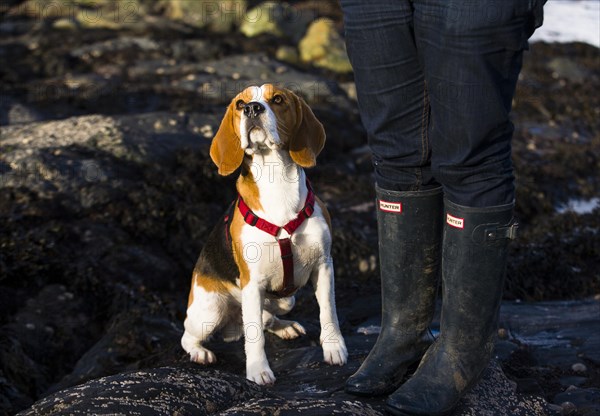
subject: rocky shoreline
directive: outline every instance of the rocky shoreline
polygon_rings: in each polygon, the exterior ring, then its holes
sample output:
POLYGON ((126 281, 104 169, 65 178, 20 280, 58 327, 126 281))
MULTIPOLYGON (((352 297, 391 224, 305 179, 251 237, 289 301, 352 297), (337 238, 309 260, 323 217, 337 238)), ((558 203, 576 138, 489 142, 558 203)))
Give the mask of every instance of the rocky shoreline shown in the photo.
MULTIPOLYGON (((186 414, 188 404, 209 414, 259 414, 260 409, 285 408, 288 415, 311 409, 322 414, 383 414, 382 400, 359 401, 341 391, 343 380, 358 366, 374 341, 380 305, 370 156, 356 106, 352 76, 345 63, 341 14, 335 1, 294 1, 284 5, 254 1, 11 0, 0 3, 0 56, 5 64, 0 67, 0 284, 0 414, 50 414, 51 406, 89 414, 101 377, 109 377, 111 401, 120 387, 151 373, 154 386, 172 385, 173 398, 190 394, 186 383, 201 383, 226 395, 208 394, 186 404, 170 398, 170 413, 186 414), (208 156, 208 147, 230 97, 247 85, 267 82, 291 88, 304 96, 326 127, 328 141, 317 167, 307 173, 333 215, 337 302, 351 354, 348 366, 334 370, 318 362, 318 308, 309 287, 300 293, 292 315, 306 326, 309 336, 291 342, 267 339, 279 383, 272 390, 256 388, 243 379, 243 346, 214 342, 223 358, 215 368, 201 369, 188 364, 179 344, 191 269, 208 233, 234 195, 233 178, 219 178, 208 156)), ((600 310, 600 223, 599 216, 600 114, 598 49, 584 44, 535 44, 528 51, 514 107, 515 132, 514 153, 518 189, 517 210, 522 232, 519 240, 512 245, 496 361, 480 385, 456 414, 599 414, 600 365, 597 320, 600 310), (503 397, 501 404, 485 397, 503 397)), ((138 393, 150 387, 136 383, 138 393)))

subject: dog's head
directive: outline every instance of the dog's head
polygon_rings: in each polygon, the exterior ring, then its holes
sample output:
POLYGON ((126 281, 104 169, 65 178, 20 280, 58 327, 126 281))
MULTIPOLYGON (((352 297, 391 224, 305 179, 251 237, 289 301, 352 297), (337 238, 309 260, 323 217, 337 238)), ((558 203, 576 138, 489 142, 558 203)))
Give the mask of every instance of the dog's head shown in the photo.
POLYGON ((210 155, 213 161, 217 165, 219 174, 228 175, 234 172, 241 164, 245 153, 250 155, 266 149, 288 151, 293 161, 303 167, 311 167, 315 165, 317 156, 322 149, 325 141, 325 130, 304 100, 289 90, 266 84, 260 87, 254 86, 246 88, 231 101, 219 128, 211 144, 210 155))

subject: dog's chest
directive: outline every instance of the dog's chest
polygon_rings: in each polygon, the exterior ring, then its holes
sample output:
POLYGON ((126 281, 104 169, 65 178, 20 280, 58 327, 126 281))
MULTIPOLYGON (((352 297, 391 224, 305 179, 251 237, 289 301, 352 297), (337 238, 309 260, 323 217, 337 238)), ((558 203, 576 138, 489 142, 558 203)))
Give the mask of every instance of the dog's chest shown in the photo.
MULTIPOLYGON (((279 243, 276 238, 255 227, 245 224, 242 229, 241 238, 242 245, 241 250, 245 261, 248 266, 251 279, 257 279, 260 285, 269 290, 276 290, 281 287, 283 280, 283 265, 279 243)), ((330 256, 331 236, 325 220, 319 207, 317 206, 313 215, 309 218, 292 234, 291 238, 294 267, 294 281, 296 288, 305 285, 311 273, 317 263, 330 256)), ((290 237, 283 229, 280 234, 280 238, 290 237)))

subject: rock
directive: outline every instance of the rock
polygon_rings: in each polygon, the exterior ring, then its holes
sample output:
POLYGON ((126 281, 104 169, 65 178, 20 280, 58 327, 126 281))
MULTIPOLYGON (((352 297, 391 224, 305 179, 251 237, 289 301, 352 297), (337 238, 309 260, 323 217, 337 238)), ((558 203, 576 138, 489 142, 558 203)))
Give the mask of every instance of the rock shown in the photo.
POLYGON ((322 18, 315 21, 310 25, 306 34, 299 44, 300 57, 303 62, 310 63, 315 66, 328 69, 335 72, 344 73, 352 72, 352 68, 347 55, 345 43, 343 37, 337 32, 333 20, 322 18))
POLYGON ((571 368, 572 370, 579 373, 583 373, 587 371, 587 367, 582 363, 576 363, 571 366, 571 368))
POLYGON ((600 334, 597 329, 598 325, 596 318, 600 302, 591 299, 579 302, 561 302, 537 303, 534 308, 516 303, 511 302, 503 303, 501 311, 501 327, 511 328, 512 336, 522 344, 535 346, 530 350, 534 360, 541 365, 552 365, 571 372, 574 361, 578 362, 583 358, 589 359, 596 363, 600 361, 600 334), (550 333, 553 337, 552 341, 547 340, 550 333))
POLYGON ((99 379, 51 395, 34 404, 31 408, 18 414, 22 416, 72 414, 70 415, 109 414, 136 414, 142 410, 144 415, 155 415, 176 414, 181 415, 204 414, 212 414, 250 400, 269 396, 255 384, 241 377, 213 370, 203 371, 198 367, 188 368, 162 367, 155 369, 126 373, 99 379))
POLYGON ((516 387, 515 383, 508 380, 500 368, 496 363, 492 363, 485 372, 481 380, 461 401, 454 414, 458 416, 477 416, 487 414, 492 414, 495 416, 518 416, 543 415, 547 414, 547 403, 539 397, 533 396, 523 396, 516 394, 516 387))
POLYGON ((43 115, 32 107, 12 98, 12 97, 4 95, 5 96, 0 97, 0 126, 5 125, 17 124, 34 122, 43 119, 43 115))
POLYGON ((172 19, 179 20, 185 23, 198 28, 205 28, 214 33, 226 33, 230 32, 242 22, 246 19, 247 0, 174 0, 165 2, 166 16, 172 19))
POLYGON ((96 380, 55 393, 37 402, 30 408, 20 413, 19 416, 68 414, 75 415, 102 414, 135 414, 142 408, 145 415, 160 415, 169 414, 188 415, 195 414, 252 415, 274 414, 291 415, 302 415, 308 412, 316 412, 320 414, 330 414, 366 416, 382 416, 383 413, 374 409, 370 405, 357 400, 301 398, 285 399, 241 377, 216 370, 207 370, 197 366, 183 368, 173 367, 164 367, 142 371, 125 373, 96 380))
POLYGON ((572 58, 562 57, 557 57, 550 60, 548 67, 556 78, 564 78, 577 83, 583 83, 589 75, 587 71, 574 60, 572 58))
POLYGON ((270 34, 279 37, 289 37, 295 44, 302 38, 310 21, 313 20, 313 16, 309 14, 307 10, 300 11, 295 9, 288 4, 272 1, 267 1, 248 11, 240 27, 240 32, 249 37, 254 37, 263 34, 270 34))
POLYGON ((253 37, 262 34, 269 34, 277 36, 283 36, 284 32, 282 25, 287 10, 289 10, 289 6, 273 1, 269 1, 260 4, 254 8, 248 11, 247 17, 245 18, 240 27, 240 32, 249 37, 253 37))
POLYGON ((60 18, 53 22, 52 27, 58 30, 60 30, 71 31, 76 29, 79 27, 76 20, 71 18, 60 18))
MULTIPOLYGON (((287 371, 277 367, 277 359, 273 366, 277 373, 285 372, 285 382, 278 381, 275 386, 268 389, 256 385, 237 375, 193 365, 185 367, 164 367, 120 374, 91 381, 81 385, 50 394, 19 415, 90 414, 107 414, 128 412, 144 403, 145 414, 163 414, 177 411, 187 415, 191 408, 202 414, 211 414, 218 411, 228 415, 259 415, 266 414, 301 415, 311 411, 321 414, 358 415, 383 415, 383 405, 385 398, 359 400, 342 392, 336 386, 356 369, 354 365, 344 368, 325 367, 328 381, 314 376, 323 372, 320 365, 308 365, 314 358, 314 348, 305 349, 301 355, 296 355, 295 363, 304 369, 294 368, 294 363, 289 363, 287 371)), ((493 363, 484 374, 479 384, 463 398, 453 414, 457 416, 472 416, 486 414, 501 416, 525 416, 547 414, 547 403, 538 398, 515 395, 515 385, 507 380, 497 365, 493 363)))
POLYGON ((300 61, 298 51, 295 47, 289 46, 283 46, 279 47, 276 52, 276 58, 281 61, 294 65, 297 65, 300 61))
POLYGON ((585 383, 588 379, 587 377, 577 376, 563 376, 565 377, 561 377, 559 381, 561 385, 565 387, 576 386, 580 386, 585 383))
POLYGON ((157 293, 176 293, 189 287, 189 270, 198 254, 200 242, 221 214, 216 189, 218 179, 206 183, 202 177, 210 177, 212 169, 198 175, 209 164, 208 147, 210 142, 194 131, 207 125, 216 130, 219 120, 210 115, 155 114, 117 118, 93 116, 4 127, 0 128, 0 187, 4 196, 0 201, 0 217, 3 225, 0 235, 2 288, 0 292, 0 397, 11 398, 0 410, 24 408, 28 398, 40 395, 53 385, 61 388, 96 377, 134 368, 165 357, 171 350, 179 353, 178 308, 185 306, 185 295, 166 308, 155 297, 157 293), (177 195, 181 191, 191 197, 189 210, 177 195), (165 127, 155 133, 152 126, 159 120, 165 127), (38 276, 54 276, 55 286, 38 276), (189 221, 187 232, 178 228, 189 221), (17 276, 33 276, 25 281, 17 276), (154 221, 167 227, 156 227, 154 221))
POLYGON ((68 30, 85 28, 117 30, 124 28, 136 28, 145 27, 144 17, 146 13, 144 6, 137 0, 129 0, 125 2, 117 2, 110 0, 79 0, 75 1, 63 0, 28 0, 10 9, 9 16, 25 16, 39 20, 54 19, 53 28, 61 30, 68 30))
MULTIPOLYGON (((171 84, 172 88, 196 92, 203 100, 224 104, 228 104, 232 97, 249 85, 261 85, 267 83, 290 89, 305 98, 310 105, 317 107, 321 105, 340 111, 351 108, 352 104, 335 83, 327 80, 322 77, 300 71, 281 62, 272 59, 261 53, 256 54, 234 55, 217 60, 211 60, 195 66, 197 75, 193 77, 186 76, 176 80, 171 84)), ((163 73, 175 75, 182 67, 160 67, 163 73)), ((347 144, 352 138, 345 138, 347 144)), ((191 72, 189 66, 186 72, 191 72)))
POLYGON ((124 36, 117 38, 108 40, 85 45, 74 49, 70 52, 71 56, 80 59, 89 60, 93 58, 96 59, 100 58, 104 55, 109 54, 121 53, 125 52, 130 54, 137 52, 153 52, 158 51, 161 46, 156 42, 146 37, 136 37, 124 36))
POLYGON ((341 83, 340 86, 346 93, 349 98, 354 101, 357 101, 357 93, 356 86, 354 82, 348 82, 344 83, 341 83))
POLYGON ((561 406, 566 410, 564 411, 573 411, 577 410, 578 414, 587 415, 600 415, 600 388, 576 388, 557 394, 554 398, 552 402, 561 406))
POLYGON ((52 1, 54 0, 27 0, 14 5, 9 9, 8 14, 11 16, 25 16, 37 19, 53 18, 68 17, 73 15, 73 11, 76 6, 75 2, 64 0, 52 1))
POLYGON ((292 400, 279 398, 275 399, 270 398, 268 399, 257 399, 231 408, 221 413, 222 416, 229 415, 263 415, 267 414, 271 415, 294 416, 292 415, 302 416, 307 414, 361 416, 384 416, 383 412, 376 410, 368 404, 362 402, 358 400, 338 400, 316 399, 307 399, 297 398, 292 400))

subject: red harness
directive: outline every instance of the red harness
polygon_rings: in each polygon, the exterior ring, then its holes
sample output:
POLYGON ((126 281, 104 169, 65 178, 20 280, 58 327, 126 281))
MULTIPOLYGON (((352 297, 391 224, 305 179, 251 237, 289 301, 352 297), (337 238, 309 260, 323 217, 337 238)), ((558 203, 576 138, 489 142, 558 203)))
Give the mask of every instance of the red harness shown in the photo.
POLYGON ((307 179, 308 194, 303 208, 293 220, 281 227, 271 223, 261 218, 254 214, 244 201, 240 194, 238 195, 237 206, 246 223, 259 229, 275 237, 279 245, 284 272, 283 281, 283 285, 281 289, 270 293, 279 297, 287 297, 294 293, 297 289, 294 284, 294 269, 291 236, 295 230, 301 226, 305 220, 313 214, 314 208, 315 197, 311 187, 307 179), (277 237, 282 228, 289 234, 289 238, 277 238, 277 237))

